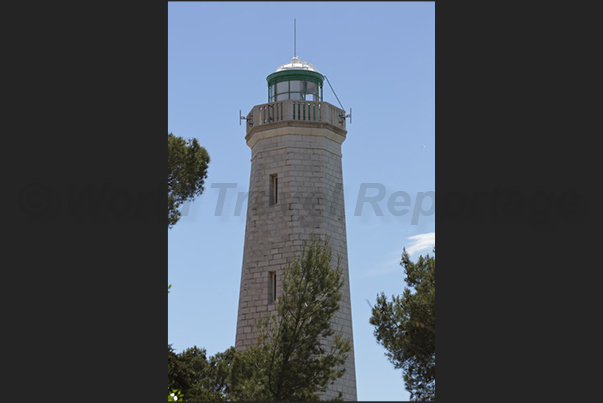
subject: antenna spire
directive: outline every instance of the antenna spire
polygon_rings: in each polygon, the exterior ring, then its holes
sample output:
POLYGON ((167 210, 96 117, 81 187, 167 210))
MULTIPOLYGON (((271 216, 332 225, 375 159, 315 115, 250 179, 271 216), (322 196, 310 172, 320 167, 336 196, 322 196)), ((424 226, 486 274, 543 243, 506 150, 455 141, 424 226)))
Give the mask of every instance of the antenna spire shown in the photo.
POLYGON ((294 19, 294 57, 297 57, 296 50, 296 19, 294 19))

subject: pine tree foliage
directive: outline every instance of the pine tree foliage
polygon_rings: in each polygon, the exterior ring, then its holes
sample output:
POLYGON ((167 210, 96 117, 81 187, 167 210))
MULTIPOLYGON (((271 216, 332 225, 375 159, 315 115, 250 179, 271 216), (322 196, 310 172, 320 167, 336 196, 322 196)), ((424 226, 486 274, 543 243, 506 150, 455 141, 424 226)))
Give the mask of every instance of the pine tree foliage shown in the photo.
MULTIPOLYGON (((383 292, 377 298, 377 302, 373 308, 370 323, 376 326, 374 333, 378 342, 387 350, 386 355, 394 365, 396 369, 402 369, 405 388, 411 393, 411 399, 430 401, 435 400, 435 256, 421 256, 413 264, 404 248, 401 262, 406 274, 405 280, 407 284, 401 296, 393 296, 389 302, 383 292)), ((435 246, 433 251, 435 255, 435 246)))
POLYGON ((278 315, 269 316, 259 321, 258 344, 250 348, 234 365, 233 388, 237 400, 292 401, 316 401, 332 382, 342 376, 345 370, 343 366, 351 348, 351 343, 332 327, 331 321, 339 308, 343 283, 341 261, 339 256, 336 265, 332 267, 332 253, 327 240, 314 239, 304 246, 300 257, 288 263, 284 270, 281 296, 278 300, 278 315))
POLYGON ((208 165, 210 161, 209 155, 206 149, 198 144, 198 140, 194 138, 187 141, 182 138, 169 133, 168 136, 168 177, 167 181, 168 191, 168 228, 172 228, 177 223, 181 216, 181 212, 178 209, 182 203, 194 200, 195 197, 201 195, 204 189, 204 181, 207 176, 208 165))
POLYGON ((187 349, 177 355, 168 344, 168 392, 176 389, 182 393, 184 400, 205 401, 316 401, 332 382, 342 376, 345 370, 343 366, 351 350, 351 344, 332 324, 332 320, 338 310, 342 298, 343 274, 340 257, 333 266, 332 253, 327 241, 315 239, 305 245, 299 257, 289 262, 283 272, 282 293, 277 302, 277 314, 268 316, 258 322, 259 327, 257 344, 242 352, 232 348, 208 358, 205 350, 195 347, 187 349))
POLYGON ((228 400, 231 364, 237 351, 232 347, 225 351, 214 356, 207 357, 206 349, 196 347, 188 348, 178 354, 173 351, 172 347, 168 345, 168 391, 176 389, 181 392, 185 401, 224 401, 228 400))

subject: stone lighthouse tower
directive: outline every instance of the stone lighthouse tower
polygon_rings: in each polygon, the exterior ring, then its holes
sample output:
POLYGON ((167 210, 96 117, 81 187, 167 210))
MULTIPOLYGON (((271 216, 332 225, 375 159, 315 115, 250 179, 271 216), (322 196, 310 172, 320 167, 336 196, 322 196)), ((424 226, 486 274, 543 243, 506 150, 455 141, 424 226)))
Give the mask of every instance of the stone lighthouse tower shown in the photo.
MULTIPOLYGON (((323 75, 311 64, 295 57, 290 62, 282 65, 267 77, 268 91, 268 103, 254 106, 246 118, 246 141, 251 150, 251 169, 235 348, 245 350, 257 341, 256 328, 258 319, 270 313, 276 313, 276 299, 281 291, 282 273, 288 259, 293 259, 301 252, 303 243, 314 235, 322 238, 329 237, 334 259, 340 254, 344 280, 340 308, 332 323, 332 328, 353 341, 342 172, 342 144, 347 135, 344 111, 323 101, 323 75)), ((344 375, 333 384, 323 397, 324 401, 343 392, 343 400, 357 400, 354 353, 352 347, 344 375)))

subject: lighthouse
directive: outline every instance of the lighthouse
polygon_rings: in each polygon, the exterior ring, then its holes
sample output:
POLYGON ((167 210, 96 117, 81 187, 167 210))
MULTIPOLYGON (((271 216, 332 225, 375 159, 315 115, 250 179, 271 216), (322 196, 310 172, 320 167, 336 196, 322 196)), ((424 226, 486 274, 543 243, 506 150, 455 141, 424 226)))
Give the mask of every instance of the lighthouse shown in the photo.
POLYGON ((357 400, 347 248, 342 169, 342 144, 347 136, 345 111, 323 101, 323 76, 315 66, 294 56, 290 62, 283 64, 267 77, 267 103, 254 106, 246 117, 246 142, 251 150, 251 166, 235 347, 242 352, 257 342, 257 321, 264 316, 277 313, 276 301, 281 290, 282 274, 288 259, 293 259, 300 254, 304 241, 308 241, 313 237, 328 238, 334 257, 340 255, 344 282, 339 310, 331 322, 332 328, 351 341, 352 349, 346 362, 344 375, 335 382, 320 399, 327 400, 342 393, 344 400, 357 400))

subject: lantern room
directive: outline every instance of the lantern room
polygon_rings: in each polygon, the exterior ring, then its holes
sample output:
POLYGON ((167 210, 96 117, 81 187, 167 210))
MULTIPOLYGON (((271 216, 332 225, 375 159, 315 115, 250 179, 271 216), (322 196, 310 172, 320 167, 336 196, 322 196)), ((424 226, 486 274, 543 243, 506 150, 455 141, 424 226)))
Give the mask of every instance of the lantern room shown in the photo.
POLYGON ((312 64, 301 60, 295 56, 290 62, 279 66, 275 73, 270 74, 267 78, 268 86, 268 103, 286 100, 323 101, 323 76, 312 64))

